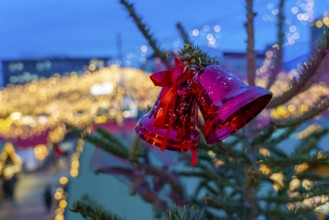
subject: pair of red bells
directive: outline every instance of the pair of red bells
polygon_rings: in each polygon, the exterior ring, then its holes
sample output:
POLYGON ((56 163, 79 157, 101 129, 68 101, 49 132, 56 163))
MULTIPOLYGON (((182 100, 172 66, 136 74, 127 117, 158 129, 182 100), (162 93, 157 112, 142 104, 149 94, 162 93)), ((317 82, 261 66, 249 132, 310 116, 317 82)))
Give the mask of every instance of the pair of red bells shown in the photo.
POLYGON ((138 122, 135 129, 139 137, 150 144, 158 147, 162 150, 166 149, 180 152, 193 151, 198 147, 200 140, 200 132, 197 125, 198 121, 198 105, 204 119, 204 126, 202 131, 208 144, 212 144, 222 140, 237 131, 250 121, 263 110, 272 98, 272 94, 266 89, 256 86, 248 86, 224 69, 217 65, 212 65, 205 68, 198 72, 194 72, 187 69, 181 61, 176 60, 176 68, 152 74, 151 79, 155 85, 163 87, 157 99, 150 112, 143 116, 138 122))

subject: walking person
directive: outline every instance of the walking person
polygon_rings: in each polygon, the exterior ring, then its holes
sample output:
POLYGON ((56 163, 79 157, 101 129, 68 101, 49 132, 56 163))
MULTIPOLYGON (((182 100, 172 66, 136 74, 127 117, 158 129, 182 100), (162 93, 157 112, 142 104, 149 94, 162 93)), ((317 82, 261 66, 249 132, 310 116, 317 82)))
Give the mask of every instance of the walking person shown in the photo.
POLYGON ((47 212, 45 213, 49 214, 51 209, 52 201, 52 195, 51 184, 47 184, 43 195, 44 199, 44 204, 46 208, 46 210, 47 212))

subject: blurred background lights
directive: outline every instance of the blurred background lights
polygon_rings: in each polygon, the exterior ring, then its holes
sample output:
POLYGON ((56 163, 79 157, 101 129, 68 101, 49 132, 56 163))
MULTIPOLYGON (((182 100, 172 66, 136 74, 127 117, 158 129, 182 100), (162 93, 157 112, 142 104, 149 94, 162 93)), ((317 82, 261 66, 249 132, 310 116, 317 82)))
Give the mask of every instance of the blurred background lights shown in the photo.
POLYGON ((220 32, 221 30, 221 26, 217 25, 214 26, 214 31, 216 32, 220 32))
POLYGON ((90 91, 92 95, 104 95, 111 94, 113 91, 114 87, 112 83, 110 82, 103 82, 105 83, 97 84, 96 84, 92 86, 90 91))
POLYGON ((145 45, 143 45, 140 47, 141 51, 141 52, 146 53, 148 49, 149 48, 145 45))
POLYGON ((192 34, 192 35, 196 37, 199 36, 199 32, 200 33, 198 29, 193 29, 192 34))

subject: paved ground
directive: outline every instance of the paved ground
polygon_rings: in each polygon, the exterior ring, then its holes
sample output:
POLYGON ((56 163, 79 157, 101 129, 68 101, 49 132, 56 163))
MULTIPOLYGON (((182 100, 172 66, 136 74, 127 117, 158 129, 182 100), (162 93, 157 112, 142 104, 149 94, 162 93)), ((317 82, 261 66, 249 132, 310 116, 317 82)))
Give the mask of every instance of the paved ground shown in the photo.
MULTIPOLYGON (((51 182, 53 191, 55 191, 58 185, 58 181, 59 177, 65 174, 65 171, 58 171, 51 169, 46 171, 40 171, 35 173, 23 174, 20 175, 15 189, 15 197, 13 201, 7 200, 0 200, 0 220, 49 220, 54 219, 53 215, 54 211, 50 212, 53 214, 46 214, 46 210, 43 203, 43 193, 47 184, 51 182)), ((53 210, 55 209, 55 205, 53 200, 53 210)))

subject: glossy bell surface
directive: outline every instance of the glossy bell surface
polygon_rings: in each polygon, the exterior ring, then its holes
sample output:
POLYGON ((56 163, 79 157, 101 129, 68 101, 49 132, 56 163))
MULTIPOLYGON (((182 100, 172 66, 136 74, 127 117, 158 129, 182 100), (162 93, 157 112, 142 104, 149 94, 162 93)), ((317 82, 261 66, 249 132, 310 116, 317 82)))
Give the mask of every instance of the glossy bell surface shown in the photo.
POLYGON ((180 151, 184 152, 187 151, 191 151, 197 148, 200 140, 200 133, 196 125, 196 119, 197 104, 192 93, 192 88, 188 85, 179 86, 177 92, 171 87, 163 87, 158 97, 150 112, 142 117, 137 124, 135 130, 138 136, 152 145, 161 147, 165 141, 165 148, 169 150, 180 151), (176 99, 174 111, 172 111, 173 99, 176 99), (167 130, 169 133, 168 139, 164 141, 167 130), (170 126, 170 120, 172 121, 170 126))
POLYGON ((217 65, 211 65, 200 71, 195 75, 192 81, 192 88, 197 100, 199 107, 204 119, 203 133, 208 144, 214 143, 224 139, 240 129, 250 121, 263 110, 270 101, 272 97, 272 93, 263 88, 256 86, 250 87, 245 84, 226 70, 217 65))

